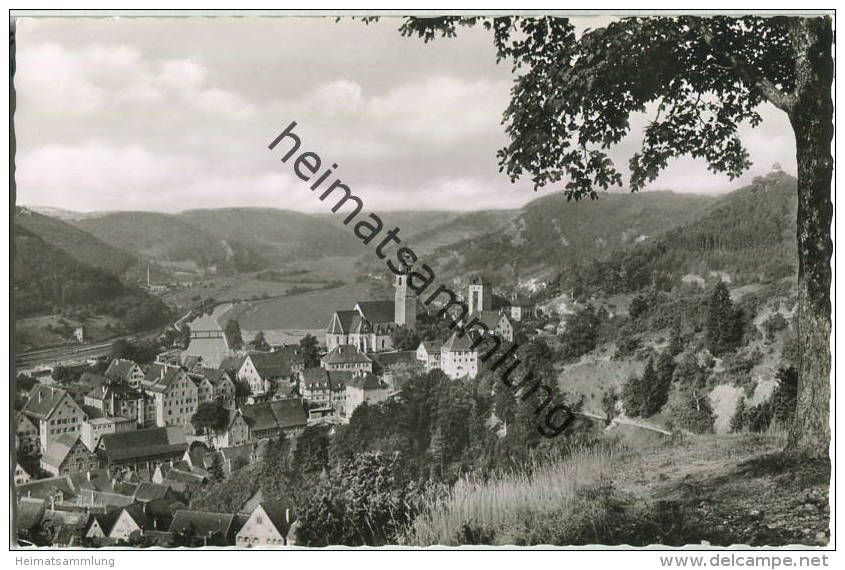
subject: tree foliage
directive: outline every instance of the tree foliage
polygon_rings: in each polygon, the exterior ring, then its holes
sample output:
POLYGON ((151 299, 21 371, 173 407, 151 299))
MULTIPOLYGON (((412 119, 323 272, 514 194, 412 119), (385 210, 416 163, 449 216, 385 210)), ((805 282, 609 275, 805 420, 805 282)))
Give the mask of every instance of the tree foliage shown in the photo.
POLYGON ((723 281, 719 281, 714 288, 708 299, 708 315, 706 325, 706 338, 707 346, 712 354, 718 356, 736 349, 742 341, 743 329, 744 324, 742 311, 735 308, 732 302, 730 294, 723 281))
POLYGON ((261 351, 270 352, 271 348, 268 342, 266 341, 265 336, 263 331, 258 331, 253 339, 252 344, 254 350, 261 351))
POLYGON ((400 350, 416 350, 420 343, 421 339, 418 333, 414 330, 404 326, 397 327, 391 334, 391 340, 395 349, 400 350))
POLYGON ((224 328, 224 333, 226 337, 227 343, 230 348, 235 350, 240 349, 243 345, 243 340, 239 323, 233 319, 229 319, 224 328))
POLYGON ((229 417, 229 410, 223 406, 220 402, 216 401, 204 402, 198 406, 197 410, 191 418, 192 425, 198 430, 209 432, 215 432, 224 430, 227 426, 229 417))
POLYGON ((299 346, 300 350, 300 354, 304 362, 304 366, 307 368, 318 367, 320 364, 320 350, 318 340, 312 335, 308 334, 300 340, 299 346))
POLYGON ((325 484, 307 500, 300 511, 297 541, 304 546, 319 547, 341 544, 351 546, 380 546, 397 543, 401 532, 413 519, 416 508, 413 497, 414 487, 401 481, 398 475, 398 456, 369 451, 346 462, 333 473, 333 479, 337 481, 336 488, 325 484))
POLYGON ((564 359, 574 359, 593 350, 596 346, 600 321, 599 314, 592 305, 588 305, 568 317, 566 321, 566 328, 561 337, 561 354, 564 359))

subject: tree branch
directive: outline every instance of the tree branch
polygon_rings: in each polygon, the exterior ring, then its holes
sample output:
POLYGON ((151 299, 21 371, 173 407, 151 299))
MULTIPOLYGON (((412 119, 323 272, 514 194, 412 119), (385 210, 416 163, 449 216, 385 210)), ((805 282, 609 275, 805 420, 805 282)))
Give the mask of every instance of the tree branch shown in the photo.
POLYGON ((770 80, 757 71, 739 61, 732 53, 717 49, 714 45, 713 36, 702 18, 698 18, 698 30, 704 42, 708 46, 715 57, 720 58, 732 69, 738 72, 743 79, 758 89, 766 100, 787 113, 791 113, 794 106, 796 98, 794 94, 783 92, 770 80))

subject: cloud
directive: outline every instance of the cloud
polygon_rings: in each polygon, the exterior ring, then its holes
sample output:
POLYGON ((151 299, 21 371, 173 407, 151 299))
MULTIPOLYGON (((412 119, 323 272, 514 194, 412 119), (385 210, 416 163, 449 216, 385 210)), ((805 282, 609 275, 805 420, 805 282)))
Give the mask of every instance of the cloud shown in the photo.
POLYGON ((193 59, 160 59, 144 58, 139 50, 127 46, 95 44, 72 50, 51 42, 18 50, 18 70, 15 80, 20 115, 25 117, 31 114, 70 116, 96 114, 103 121, 118 117, 124 120, 130 114, 149 119, 155 116, 189 119, 198 115, 241 118, 252 115, 254 107, 234 92, 207 84, 208 70, 204 64, 193 59))
MULTIPOLYGON (((16 114, 18 200, 22 202, 85 210, 137 208, 177 211, 193 207, 260 205, 319 211, 322 207, 266 145, 294 119, 305 150, 317 152, 325 164, 338 163, 337 175, 377 209, 476 209, 518 206, 536 197, 528 180, 513 185, 497 168, 496 150, 508 143, 501 120, 513 78, 508 64, 495 65, 495 52, 484 30, 466 30, 456 39, 425 43, 398 36, 394 19, 370 26, 316 18, 187 18, 181 19, 30 19, 20 22, 17 35, 16 114)), ((705 163, 684 158, 675 161, 649 188, 714 192, 737 188, 779 161, 787 172, 795 172, 794 142, 788 120, 777 110, 761 107, 765 121, 759 128, 740 132, 756 166, 738 182, 707 172, 705 163)), ((631 155, 637 151, 646 115, 632 119, 632 134, 609 153, 623 173, 631 155)), ((593 18, 580 27, 603 25, 606 19, 593 18)))

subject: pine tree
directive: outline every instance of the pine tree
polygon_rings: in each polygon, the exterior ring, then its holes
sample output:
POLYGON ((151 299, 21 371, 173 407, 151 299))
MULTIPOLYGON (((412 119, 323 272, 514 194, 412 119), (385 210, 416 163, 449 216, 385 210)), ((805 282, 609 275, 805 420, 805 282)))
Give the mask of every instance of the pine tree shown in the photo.
POLYGON ((741 432, 745 427, 747 420, 747 411, 745 397, 741 396, 738 401, 733 415, 730 421, 730 433, 736 433, 741 432))
POLYGON ((729 352, 737 347, 742 339, 742 314, 734 308, 730 294, 724 282, 719 281, 708 299, 708 310, 705 335, 707 346, 711 353, 717 356, 729 352))
POLYGON ((643 392, 642 377, 632 374, 627 380, 623 387, 622 396, 625 411, 628 416, 637 417, 640 415, 643 405, 643 392))
POLYGON ((213 482, 218 482, 223 480, 224 476, 223 465, 220 452, 215 453, 211 464, 208 471, 210 478, 213 482))

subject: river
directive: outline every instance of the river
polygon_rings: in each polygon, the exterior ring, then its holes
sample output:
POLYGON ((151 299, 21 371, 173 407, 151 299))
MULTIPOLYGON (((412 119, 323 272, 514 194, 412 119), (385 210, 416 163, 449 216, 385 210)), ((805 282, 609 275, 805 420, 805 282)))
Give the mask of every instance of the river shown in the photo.
MULTIPOLYGON (((191 339, 189 346, 185 352, 189 355, 202 356, 203 364, 208 367, 218 367, 224 358, 232 354, 224 337, 219 338, 211 338, 191 339)), ((231 308, 231 304, 227 303, 216 306, 211 315, 204 314, 188 323, 189 329, 198 331, 223 330, 218 323, 219 317, 231 308)))

